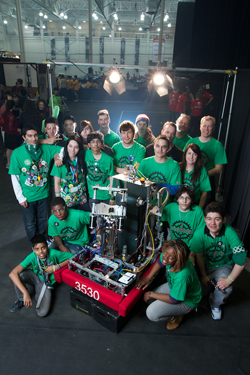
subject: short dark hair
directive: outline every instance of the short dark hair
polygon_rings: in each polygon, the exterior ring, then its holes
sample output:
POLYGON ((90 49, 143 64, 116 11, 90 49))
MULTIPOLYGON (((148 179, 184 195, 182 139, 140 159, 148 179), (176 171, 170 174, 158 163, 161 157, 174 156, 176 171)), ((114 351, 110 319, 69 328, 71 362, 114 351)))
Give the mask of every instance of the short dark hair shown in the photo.
POLYGON ((162 129, 166 128, 165 127, 170 125, 171 126, 175 128, 175 132, 177 129, 176 124, 173 122, 168 121, 166 122, 165 122, 162 129))
POLYGON ((204 212, 204 216, 206 217, 208 213, 214 212, 219 214, 224 220, 225 216, 225 211, 223 207, 220 203, 216 202, 212 202, 205 208, 204 212))
POLYGON ((28 125, 27 125, 23 128, 22 129, 21 134, 22 136, 26 136, 27 131, 31 130, 35 130, 38 134, 38 130, 34 125, 30 124, 28 125))
POLYGON ((17 82, 21 83, 19 84, 22 85, 23 84, 23 80, 21 79, 17 79, 17 82))
POLYGON ((71 115, 67 115, 66 116, 65 115, 63 119, 63 123, 67 120, 72 120, 74 124, 76 122, 75 118, 71 115))
POLYGON ((104 109, 99 111, 98 110, 97 116, 99 117, 101 115, 107 115, 109 119, 109 114, 108 110, 104 109))
POLYGON ((104 142, 103 139, 103 135, 99 132, 93 132, 87 135, 87 143, 89 143, 94 139, 99 139, 103 145, 104 142))
POLYGON ((180 185, 175 195, 175 199, 178 200, 178 199, 183 193, 187 193, 191 199, 191 205, 194 204, 195 198, 195 194, 193 189, 189 186, 184 185, 180 185))
POLYGON ((165 140, 167 143, 167 147, 169 150, 169 141, 165 135, 159 135, 159 136, 155 138, 154 142, 154 146, 158 140, 165 140))
POLYGON ((133 137, 135 134, 135 129, 134 124, 130 121, 126 121, 128 120, 124 121, 120 124, 119 131, 121 134, 121 131, 125 131, 132 130, 133 132, 133 137))
POLYGON ((59 88, 58 87, 54 87, 53 90, 54 91, 59 91, 59 88))
POLYGON ((59 125, 59 124, 58 120, 54 117, 50 116, 51 117, 47 117, 45 121, 45 128, 48 123, 53 123, 57 125, 59 125))
POLYGON ((54 197, 51 202, 51 207, 58 206, 56 205, 61 205, 61 203, 64 207, 65 206, 65 202, 63 198, 61 197, 54 197))
POLYGON ((32 237, 31 242, 33 249, 37 244, 41 243, 45 244, 48 249, 48 245, 46 239, 44 235, 38 234, 39 235, 34 235, 36 236, 32 237))

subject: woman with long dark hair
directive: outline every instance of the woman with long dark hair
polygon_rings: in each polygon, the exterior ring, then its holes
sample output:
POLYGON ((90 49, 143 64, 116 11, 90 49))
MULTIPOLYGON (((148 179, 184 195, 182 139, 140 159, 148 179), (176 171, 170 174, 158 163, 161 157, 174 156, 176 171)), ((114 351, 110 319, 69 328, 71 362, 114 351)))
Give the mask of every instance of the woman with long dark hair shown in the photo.
POLYGON ((195 203, 199 205, 203 210, 207 197, 207 192, 211 191, 211 187, 208 174, 205 168, 202 164, 202 154, 200 149, 198 145, 192 143, 187 146, 183 155, 183 159, 180 165, 182 177, 182 184, 189 186, 194 190, 195 196, 195 203))
MULTIPOLYGON (((89 149, 89 146, 87 140, 87 136, 92 133, 94 132, 93 126, 92 125, 90 121, 86 120, 82 120, 79 125, 78 129, 78 133, 81 137, 83 142, 83 145, 85 149, 89 149)), ((102 151, 108 155, 111 156, 113 156, 113 151, 110 147, 103 143, 102 147, 102 151)))
POLYGON ((49 114, 46 103, 44 99, 38 99, 36 103, 36 108, 42 119, 42 120, 46 119, 49 115, 49 114))
POLYGON ((7 150, 6 151, 7 162, 6 167, 8 170, 10 163, 10 158, 13 150, 21 145, 21 141, 22 141, 20 134, 20 130, 18 126, 18 121, 14 114, 13 113, 13 109, 15 108, 15 104, 14 100, 8 100, 6 103, 6 111, 4 115, 3 114, 4 124, 3 129, 5 133, 5 146, 7 150))
POLYGON ((89 206, 87 201, 86 182, 86 172, 84 152, 83 144, 81 140, 78 136, 70 136, 68 139, 64 148, 63 163, 62 167, 56 167, 54 164, 51 174, 54 178, 55 195, 63 198, 66 204, 69 208, 73 208, 80 209, 85 211, 89 211, 89 206))

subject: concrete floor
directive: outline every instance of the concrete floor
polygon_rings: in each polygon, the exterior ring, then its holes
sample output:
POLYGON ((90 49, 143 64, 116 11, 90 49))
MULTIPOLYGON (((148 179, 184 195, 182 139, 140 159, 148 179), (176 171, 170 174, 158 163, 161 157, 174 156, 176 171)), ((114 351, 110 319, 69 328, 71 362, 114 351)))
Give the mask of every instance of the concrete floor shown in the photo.
MULTIPOLYGON (((0 272, 2 283, 1 291, 0 320, 1 337, 0 346, 1 357, 0 364, 0 373, 16 375, 28 374, 80 374, 97 375, 105 373, 112 375, 142 374, 146 372, 154 375, 165 371, 169 375, 183 374, 216 374, 238 375, 249 374, 250 362, 249 352, 250 340, 250 321, 249 317, 250 305, 250 274, 244 270, 241 276, 234 284, 234 291, 223 310, 223 318, 220 322, 212 321, 207 300, 202 300, 197 313, 193 312, 188 315, 177 330, 170 332, 165 328, 166 322, 155 323, 148 321, 145 315, 145 306, 143 301, 139 302, 130 320, 118 335, 112 333, 85 314, 73 309, 70 305, 69 295, 71 288, 65 284, 58 285, 52 311, 47 318, 37 318, 34 306, 14 314, 9 312, 9 308, 15 300, 15 292, 11 281, 8 277, 9 272, 27 256, 31 250, 26 237, 20 209, 14 195, 9 177, 5 168, 6 161, 1 148, 0 165, 1 180, 0 187, 0 221, 1 235, 0 246, 2 266, 0 272)), ((94 103, 83 103, 72 111, 78 119, 92 119, 95 129, 99 128, 94 121, 97 111, 105 106, 94 103)), ((113 131, 118 123, 122 112, 118 105, 108 103, 113 131)), ((133 113, 133 119, 137 114, 146 112, 150 116, 150 109, 146 105, 130 104, 125 113, 133 113)), ((164 119, 164 109, 160 110, 156 122, 161 123, 160 116, 164 119)))

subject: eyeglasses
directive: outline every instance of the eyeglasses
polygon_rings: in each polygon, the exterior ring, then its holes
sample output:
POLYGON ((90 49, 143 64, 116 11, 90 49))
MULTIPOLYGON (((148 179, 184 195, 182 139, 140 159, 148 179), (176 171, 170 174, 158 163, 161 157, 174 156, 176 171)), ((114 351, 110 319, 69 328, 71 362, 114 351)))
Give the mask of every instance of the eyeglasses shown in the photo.
POLYGON ((101 141, 99 140, 93 140, 89 143, 92 145, 97 144, 101 144, 101 141))
POLYGON ((56 127, 46 127, 47 130, 56 130, 58 128, 56 127))
POLYGON ((191 198, 189 196, 187 197, 180 196, 178 199, 180 199, 182 201, 191 201, 191 198))
POLYGON ((56 214, 55 213, 63 212, 65 210, 65 206, 57 210, 52 210, 52 213, 56 214))

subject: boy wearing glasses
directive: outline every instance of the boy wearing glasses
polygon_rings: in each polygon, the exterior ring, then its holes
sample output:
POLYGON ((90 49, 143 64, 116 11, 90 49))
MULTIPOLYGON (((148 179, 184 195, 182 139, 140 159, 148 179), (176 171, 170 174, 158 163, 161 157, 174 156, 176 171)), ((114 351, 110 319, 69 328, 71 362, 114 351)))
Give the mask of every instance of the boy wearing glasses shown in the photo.
POLYGON ((63 198, 59 197, 52 198, 51 206, 52 210, 52 215, 49 219, 48 224, 48 232, 49 236, 52 236, 54 241, 50 244, 50 248, 57 249, 63 252, 70 252, 75 254, 82 249, 82 247, 89 243, 89 238, 88 229, 86 224, 90 224, 90 212, 86 212, 79 210, 69 209, 68 210, 63 198))

